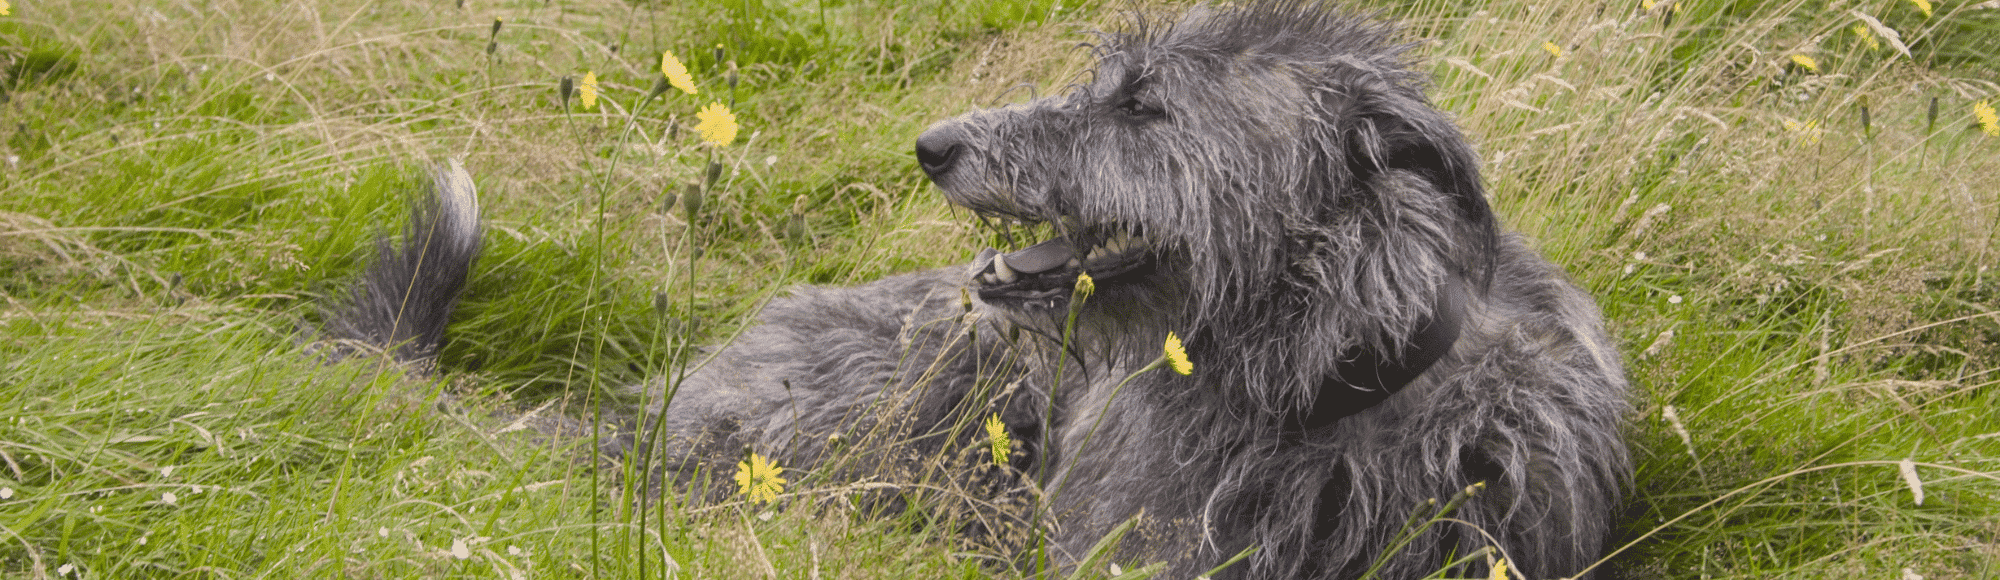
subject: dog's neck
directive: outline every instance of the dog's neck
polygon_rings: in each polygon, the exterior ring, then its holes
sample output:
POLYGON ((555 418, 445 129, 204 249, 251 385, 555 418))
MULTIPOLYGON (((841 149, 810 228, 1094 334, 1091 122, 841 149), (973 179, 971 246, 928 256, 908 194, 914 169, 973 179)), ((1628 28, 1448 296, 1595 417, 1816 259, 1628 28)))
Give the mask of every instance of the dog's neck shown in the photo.
POLYGON ((1287 427, 1298 433, 1329 425, 1340 419, 1377 405, 1424 373, 1453 348, 1460 334, 1465 312, 1465 282, 1455 274, 1448 277, 1438 292, 1428 317, 1419 321, 1415 334, 1401 339, 1402 351, 1400 358, 1363 346, 1351 349, 1342 356, 1343 362, 1322 380, 1311 408, 1293 412, 1286 420, 1287 427))

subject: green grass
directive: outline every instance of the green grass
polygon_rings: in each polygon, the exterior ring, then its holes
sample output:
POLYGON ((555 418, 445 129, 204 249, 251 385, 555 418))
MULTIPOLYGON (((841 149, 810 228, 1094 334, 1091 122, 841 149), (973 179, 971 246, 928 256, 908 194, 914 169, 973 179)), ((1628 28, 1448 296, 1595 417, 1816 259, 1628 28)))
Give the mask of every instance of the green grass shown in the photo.
MULTIPOLYGON (((763 299, 790 283, 844 284, 963 260, 974 244, 968 218, 949 210, 913 167, 909 145, 925 125, 962 111, 1064 86, 1084 62, 1077 25, 1115 25, 1115 10, 1053 2, 469 2, 397 0, 201 6, 85 0, 16 3, 0 28, 0 458, 0 576, 53 577, 65 564, 92 577, 656 577, 668 566, 703 577, 1003 576, 918 512, 884 521, 847 508, 835 483, 802 485, 816 500, 784 510, 656 504, 634 512, 572 442, 501 431, 522 408, 583 415, 594 395, 672 369, 686 346, 725 341, 763 299), (299 342, 321 299, 355 274, 377 232, 398 222, 413 174, 441 156, 462 156, 478 178, 490 219, 488 248, 434 379, 369 362, 320 365, 299 342), (732 98, 743 133, 716 158, 727 168, 694 217, 675 201, 709 161, 691 130, 699 107, 732 98), (703 93, 671 92, 641 107, 664 49, 684 57, 703 93), (604 81, 600 109, 563 112, 555 81, 591 70, 604 81)), ((1630 432, 1641 464, 1614 567, 1638 578, 1902 578, 1987 578, 2000 573, 2000 277, 1993 270, 2000 217, 2000 141, 1975 126, 1972 103, 1994 98, 2000 10, 1940 1, 1928 17, 1910 0, 1830 5, 1802 2, 1561 5, 1497 0, 1484 4, 1381 5, 1427 38, 1434 97, 1479 145, 1495 206, 1598 297, 1624 347, 1638 393, 1630 432), (1911 56, 1868 47, 1849 8, 1898 31, 1911 56), (1920 506, 1898 468, 1907 459, 1924 485, 1920 506), (1793 53, 1815 58, 1817 74, 1788 63, 1793 53)))

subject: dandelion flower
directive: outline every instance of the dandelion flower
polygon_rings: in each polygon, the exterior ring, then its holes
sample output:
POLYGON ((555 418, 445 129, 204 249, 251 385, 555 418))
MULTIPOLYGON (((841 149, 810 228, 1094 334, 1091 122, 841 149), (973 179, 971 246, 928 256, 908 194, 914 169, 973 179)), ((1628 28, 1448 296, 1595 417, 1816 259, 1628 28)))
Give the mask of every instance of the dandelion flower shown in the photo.
POLYGON ((1801 54, 1792 54, 1790 57, 1791 62, 1800 67, 1810 72, 1819 73, 1819 66, 1815 59, 1807 55, 1801 54))
POLYGON ((1867 46, 1869 50, 1878 50, 1882 47, 1880 42, 1866 24, 1857 24, 1851 29, 1867 46))
POLYGON ((1094 279, 1084 272, 1079 272, 1074 287, 1075 293, 1080 297, 1088 297, 1094 293, 1095 288, 1094 279))
POLYGON ((1560 58, 1563 54, 1563 49, 1558 45, 1550 41, 1546 41, 1540 46, 1543 50, 1549 53, 1554 57, 1560 58))
POLYGON ((2000 115, 1990 101, 1983 101, 1974 104, 1974 112, 1981 129, 1989 136, 2000 137, 2000 115))
POLYGON ((727 145, 733 142, 738 131, 738 126, 734 114, 722 103, 716 102, 711 104, 696 114, 700 121, 696 128, 705 142, 720 146, 727 145))
POLYGON ((1817 144, 1824 132, 1819 126, 1816 120, 1802 122, 1786 118, 1783 123, 1786 130, 1802 134, 1803 140, 1808 144, 1817 144))
POLYGON ((1165 355, 1173 371, 1182 375, 1191 375, 1193 366, 1184 349, 1181 341, 1174 332, 1170 332, 1166 339, 1164 347, 1165 355))
POLYGON ((990 416, 984 423, 985 430, 989 437, 992 455, 996 465, 1006 465, 1006 459, 1011 451, 1011 440, 997 413, 990 416))
POLYGON ((782 492, 786 480, 778 475, 784 470, 759 454, 751 453, 748 459, 738 463, 738 469, 734 478, 739 487, 740 493, 747 496, 753 501, 768 503, 774 501, 778 493, 782 492))
POLYGON ((1641 0, 1641 10, 1650 11, 1657 7, 1657 0, 1641 0))
POLYGON ((1489 580, 1506 580, 1509 578, 1508 573, 1508 565, 1506 560, 1503 558, 1496 562, 1489 576, 1489 580))
MULTIPOLYGON (((1929 0, 1910 0, 1912 4, 1916 6, 1924 15, 1927 19, 1933 15, 1933 7, 1929 0)), ((4 4, 4 0, 0 0, 0 4, 4 4)))
POLYGON ((586 110, 594 108, 597 99, 599 84, 594 72, 587 71, 580 84, 579 89, 579 100, 582 108, 586 110))
POLYGON ((692 95, 699 93, 685 65, 669 51, 663 53, 660 70, 674 88, 678 88, 687 94, 692 95))
POLYGON ((0 0, 0 16, 5 16, 11 14, 10 6, 7 0, 0 0))

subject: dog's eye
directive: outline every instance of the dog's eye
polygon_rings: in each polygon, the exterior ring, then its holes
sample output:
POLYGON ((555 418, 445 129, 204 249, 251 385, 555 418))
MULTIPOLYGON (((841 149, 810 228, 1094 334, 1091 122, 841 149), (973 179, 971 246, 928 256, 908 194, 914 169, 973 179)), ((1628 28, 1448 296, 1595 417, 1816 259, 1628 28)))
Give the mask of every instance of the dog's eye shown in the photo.
POLYGON ((1159 107, 1143 100, 1135 95, 1125 96, 1115 107, 1120 113, 1135 119, 1144 120, 1157 118, 1164 115, 1164 111, 1159 107))

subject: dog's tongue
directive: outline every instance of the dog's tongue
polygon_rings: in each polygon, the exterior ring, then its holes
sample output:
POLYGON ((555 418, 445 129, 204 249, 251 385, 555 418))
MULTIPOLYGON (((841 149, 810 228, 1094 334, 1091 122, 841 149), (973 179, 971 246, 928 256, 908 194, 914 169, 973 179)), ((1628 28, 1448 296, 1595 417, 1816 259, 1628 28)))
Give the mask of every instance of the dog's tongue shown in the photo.
MULTIPOLYGON (((1057 238, 1004 255, 1005 262, 1013 272, 1028 274, 1038 274, 1056 269, 1065 265, 1077 256, 1066 239, 1057 238)), ((975 276, 992 271, 993 257, 1001 255, 996 249, 988 248, 979 253, 974 260, 971 274, 975 276)))
POLYGON ((1058 237, 1005 255, 1006 263, 1017 272, 1032 274, 1037 274, 1055 269, 1068 263, 1076 255, 1066 239, 1058 237))

